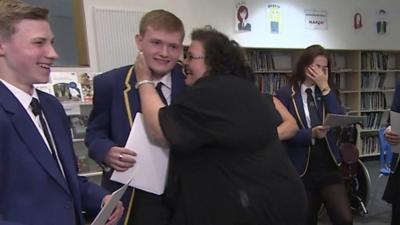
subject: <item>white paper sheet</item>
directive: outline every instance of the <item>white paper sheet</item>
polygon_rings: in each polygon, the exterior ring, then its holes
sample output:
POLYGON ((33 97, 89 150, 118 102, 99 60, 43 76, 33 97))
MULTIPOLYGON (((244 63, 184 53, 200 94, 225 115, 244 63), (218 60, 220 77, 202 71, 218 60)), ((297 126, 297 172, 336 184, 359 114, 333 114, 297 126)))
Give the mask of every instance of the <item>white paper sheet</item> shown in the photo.
POLYGON ((367 117, 365 116, 355 116, 336 114, 332 114, 328 113, 323 124, 331 127, 344 126, 352 124, 359 122, 363 122, 361 121, 367 117))
MULTIPOLYGON (((393 133, 400 134, 400 113, 392 111, 390 111, 390 116, 391 130, 393 133)), ((400 153, 400 144, 398 144, 394 146, 393 145, 391 146, 392 152, 396 153, 400 153)))
POLYGON ((117 204, 126 190, 128 186, 127 184, 117 190, 112 193, 111 198, 102 208, 96 217, 91 224, 92 225, 105 225, 108 219, 111 215, 117 204))
POLYGON ((161 147, 152 143, 149 138, 145 130, 141 113, 137 113, 125 147, 134 151, 137 153, 136 162, 133 167, 124 172, 120 172, 114 171, 110 179, 125 184, 133 177, 133 178, 129 185, 142 190, 159 195, 161 195, 164 191, 166 181, 169 157, 169 149, 161 147))

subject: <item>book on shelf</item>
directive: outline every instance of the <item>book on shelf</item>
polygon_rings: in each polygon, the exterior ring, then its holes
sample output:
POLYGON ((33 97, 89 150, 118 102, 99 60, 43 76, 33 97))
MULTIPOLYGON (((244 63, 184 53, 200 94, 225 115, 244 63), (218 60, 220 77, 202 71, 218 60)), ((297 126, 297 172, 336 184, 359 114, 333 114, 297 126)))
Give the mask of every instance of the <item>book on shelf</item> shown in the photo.
POLYGON ((384 84, 386 77, 386 73, 370 72, 362 72, 361 75, 361 88, 364 89, 382 89, 384 88, 384 84))
POLYGON ((93 96, 93 78, 100 73, 83 73, 78 75, 78 80, 81 85, 82 91, 82 96, 83 102, 90 103, 92 102, 93 96))
POLYGON ((49 82, 45 84, 34 84, 35 88, 55 96, 63 103, 82 103, 80 102, 88 103, 92 103, 93 93, 93 77, 100 73, 86 73, 66 72, 51 72, 49 82))
POLYGON ((247 59, 254 71, 258 72, 267 71, 271 71, 275 69, 274 62, 271 54, 267 52, 257 51, 251 51, 247 52, 247 59))
POLYGON ((72 137, 76 139, 81 139, 85 137, 88 121, 88 116, 84 115, 71 115, 69 116, 71 129, 72 133, 72 137))
POLYGON ((364 129, 378 129, 382 127, 385 127, 388 123, 389 116, 389 112, 387 111, 383 111, 385 112, 363 112, 362 115, 367 117, 363 120, 364 129))
POLYGON ((387 70, 392 62, 391 61, 389 65, 389 55, 385 52, 379 52, 376 51, 372 52, 362 52, 361 55, 361 68, 364 70, 387 70))
POLYGON ((378 154, 379 152, 380 147, 379 143, 379 139, 377 135, 362 135, 361 138, 361 146, 362 146, 360 150, 361 155, 369 155, 378 154))
POLYGON ((76 72, 51 72, 50 74, 51 82, 53 89, 54 95, 62 102, 82 102, 82 90, 81 85, 78 80, 78 76, 76 72))
POLYGON ((81 155, 77 156, 78 162, 78 164, 79 174, 83 174, 87 173, 96 172, 102 171, 101 167, 94 161, 91 159, 85 154, 86 155, 81 155))
POLYGON ((274 68, 275 70, 282 71, 290 71, 292 68, 292 59, 290 55, 281 53, 282 54, 277 53, 272 56, 272 57, 274 68))
POLYGON ((345 89, 346 85, 344 77, 346 75, 342 73, 333 73, 333 81, 337 89, 341 90, 345 89))
POLYGON ((361 109, 364 110, 383 110, 387 109, 386 98, 385 94, 380 92, 370 92, 366 93, 362 93, 361 96, 361 109))
POLYGON ((264 94, 266 93, 273 94, 282 87, 288 84, 288 79, 287 75, 278 73, 260 73, 262 74, 257 74, 256 79, 256 84, 262 93, 264 94))
POLYGON ((337 71, 344 71, 346 67, 346 59, 344 55, 340 54, 333 53, 329 55, 329 59, 332 70, 337 71))
POLYGON ((292 59, 291 55, 283 52, 267 52, 256 50, 249 50, 246 54, 249 64, 253 69, 255 72, 280 71, 290 71, 292 68, 292 59))

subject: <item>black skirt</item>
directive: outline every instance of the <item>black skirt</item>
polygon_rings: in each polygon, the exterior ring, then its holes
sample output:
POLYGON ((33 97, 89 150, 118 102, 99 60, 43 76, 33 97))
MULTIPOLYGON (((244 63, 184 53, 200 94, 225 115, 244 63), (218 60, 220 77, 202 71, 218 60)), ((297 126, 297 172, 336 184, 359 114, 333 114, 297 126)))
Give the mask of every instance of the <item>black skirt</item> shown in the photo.
POLYGON ((325 140, 321 139, 316 139, 316 143, 312 146, 310 155, 310 159, 308 167, 306 173, 302 178, 304 184, 307 190, 318 189, 331 185, 336 184, 343 183, 343 181, 339 168, 335 163, 332 158, 330 154, 325 140))

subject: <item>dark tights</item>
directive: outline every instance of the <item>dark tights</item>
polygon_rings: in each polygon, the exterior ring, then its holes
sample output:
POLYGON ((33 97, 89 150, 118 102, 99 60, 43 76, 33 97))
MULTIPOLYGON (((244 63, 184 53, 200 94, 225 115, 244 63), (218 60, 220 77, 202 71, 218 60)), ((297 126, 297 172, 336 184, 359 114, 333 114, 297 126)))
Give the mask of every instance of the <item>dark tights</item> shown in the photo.
POLYGON ((333 184, 319 189, 311 190, 307 190, 309 205, 308 225, 317 225, 318 221, 318 215, 321 204, 324 203, 326 209, 329 217, 333 225, 352 225, 353 223, 352 212, 349 203, 347 195, 346 190, 343 184, 333 184))
POLYGON ((392 212, 391 225, 400 225, 400 205, 396 202, 395 201, 392 205, 392 212))

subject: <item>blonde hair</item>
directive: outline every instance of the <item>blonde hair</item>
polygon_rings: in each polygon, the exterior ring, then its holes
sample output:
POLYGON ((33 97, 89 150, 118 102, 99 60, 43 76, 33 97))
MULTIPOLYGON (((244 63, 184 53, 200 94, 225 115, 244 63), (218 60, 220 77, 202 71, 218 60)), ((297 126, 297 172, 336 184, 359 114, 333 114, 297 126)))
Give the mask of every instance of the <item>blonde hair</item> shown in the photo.
POLYGON ((26 19, 41 20, 48 20, 48 9, 41 7, 32 5, 24 2, 20 0, 0 0, 0 38, 7 40, 15 33, 15 29, 14 25, 22 20, 26 19))
POLYGON ((182 22, 177 16, 170 12, 164 10, 158 9, 157 10, 153 10, 145 14, 142 18, 140 22, 139 31, 140 35, 144 35, 148 26, 151 26, 153 29, 158 30, 164 30, 168 32, 181 32, 182 34, 182 41, 185 35, 183 23, 182 22))

